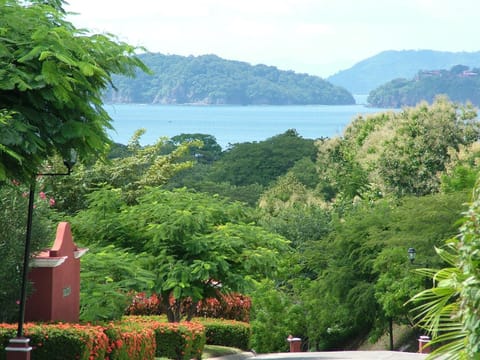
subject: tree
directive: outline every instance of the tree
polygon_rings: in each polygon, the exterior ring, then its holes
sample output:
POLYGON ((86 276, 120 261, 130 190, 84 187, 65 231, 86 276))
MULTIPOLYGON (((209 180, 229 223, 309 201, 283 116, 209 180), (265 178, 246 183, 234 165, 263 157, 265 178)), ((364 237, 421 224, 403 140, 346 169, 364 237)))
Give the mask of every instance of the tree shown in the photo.
POLYGON ((200 300, 214 295, 219 288, 222 292, 244 291, 253 286, 253 280, 274 274, 280 257, 289 250, 288 241, 280 236, 269 232, 254 223, 255 218, 252 211, 239 203, 233 203, 221 198, 199 193, 190 192, 185 189, 169 191, 158 188, 148 188, 138 200, 138 204, 129 207, 122 201, 117 189, 106 189, 92 194, 92 208, 80 212, 73 220, 76 239, 86 241, 98 240, 99 245, 115 244, 122 248, 128 248, 137 253, 146 252, 153 256, 149 269, 155 272, 156 276, 154 291, 160 294, 170 321, 180 321, 182 316, 181 307, 185 299, 190 299, 193 307, 200 300), (96 227, 91 228, 92 219, 96 219, 96 227))
POLYGON ((131 303, 134 291, 151 291, 153 287, 155 278, 154 273, 146 269, 146 264, 149 260, 149 254, 133 254, 124 249, 118 248, 113 245, 91 248, 88 254, 82 260, 81 278, 80 317, 81 321, 102 321, 120 319, 124 314, 126 309, 131 303))
POLYGON ((480 262, 477 255, 480 248, 480 235, 478 224, 480 217, 480 201, 479 184, 477 183, 468 209, 464 214, 463 222, 456 237, 451 238, 446 241, 444 247, 436 249, 438 253, 448 266, 438 270, 425 269, 420 272, 424 275, 429 276, 433 279, 433 286, 415 295, 411 300, 417 307, 413 310, 416 312, 419 325, 426 329, 432 336, 432 345, 440 345, 431 355, 431 358, 462 359, 477 359, 480 351, 480 338, 478 306, 480 287, 480 277, 478 273, 480 262))
MULTIPOLYGON (((0 200, 2 207, 0 214, 0 225, 2 230, 0 233, 0 322, 6 322, 15 321, 18 313, 18 306, 17 302, 20 292, 21 276, 20 265, 23 259, 25 235, 26 211, 28 199, 23 195, 26 188, 20 185, 10 184, 0 187, 0 200)), ((50 210, 49 200, 42 191, 35 200, 35 204, 33 220, 33 227, 32 232, 36 235, 32 238, 31 247, 32 252, 38 251, 47 246, 55 236, 53 223, 48 220, 48 214, 50 210)))
MULTIPOLYGON (((107 187, 121 190, 122 198, 130 203, 134 203, 139 193, 147 186, 161 186, 178 173, 183 173, 185 169, 192 167, 194 163, 187 155, 193 147, 199 146, 199 141, 192 141, 179 144, 175 149, 169 149, 170 144, 167 138, 160 138, 154 145, 140 146, 139 141, 145 130, 141 129, 135 132, 126 148, 124 156, 115 157, 107 161, 98 160, 93 164, 82 166, 77 166, 75 170, 70 176, 61 178, 55 177, 50 177, 44 181, 46 187, 56 194, 56 209, 69 214, 73 214, 87 207, 89 194, 95 190, 107 187), (169 148, 168 154, 164 154, 165 148, 169 148)), ((62 160, 57 157, 49 159, 46 164, 53 168, 58 167, 62 160)))
POLYGON ((206 134, 197 134, 181 134, 173 137, 169 140, 175 147, 188 142, 201 142, 201 145, 195 146, 190 148, 189 155, 193 158, 199 163, 205 164, 209 164, 213 162, 219 158, 222 152, 222 148, 217 142, 214 136, 206 134))
POLYGON ((378 163, 380 175, 384 178, 387 186, 398 194, 406 194, 423 195, 438 191, 440 181, 437 174, 446 169, 446 165, 450 159, 450 149, 458 150, 460 145, 466 145, 478 139, 479 127, 478 122, 474 121, 476 114, 468 109, 461 110, 455 105, 449 102, 444 98, 439 98, 432 106, 422 102, 418 107, 406 110, 399 114, 397 130, 393 138, 385 142, 384 148, 378 163))
POLYGON ((235 144, 222 155, 221 159, 216 162, 213 166, 211 179, 218 182, 227 181, 236 186, 246 185, 256 183, 262 185, 267 185, 285 173, 299 160, 305 158, 315 159, 316 155, 316 150, 313 140, 303 139, 296 131, 291 129, 282 134, 273 137, 261 142, 235 144))
POLYGON ((30 182, 45 159, 54 154, 66 158, 74 148, 82 159, 97 157, 104 154, 110 142, 106 130, 111 128, 109 116, 102 106, 102 93, 111 82, 111 75, 115 73, 133 75, 136 68, 147 69, 139 59, 134 56, 135 48, 124 43, 118 42, 110 35, 88 35, 86 31, 77 29, 65 19, 65 13, 61 7, 62 1, 41 2, 32 1, 0 0, 0 26, 2 33, 0 40, 0 145, 0 181, 10 178, 30 182))

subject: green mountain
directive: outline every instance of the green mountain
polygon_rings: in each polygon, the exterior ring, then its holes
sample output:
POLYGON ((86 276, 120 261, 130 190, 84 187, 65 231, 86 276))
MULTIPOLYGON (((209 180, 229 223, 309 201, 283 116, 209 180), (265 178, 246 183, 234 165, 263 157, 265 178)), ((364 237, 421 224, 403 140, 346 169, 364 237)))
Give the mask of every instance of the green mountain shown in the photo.
POLYGON ((377 107, 393 107, 414 106, 423 100, 432 103, 435 97, 439 95, 447 95, 449 99, 455 102, 464 103, 468 101, 477 106, 480 106, 480 68, 475 68, 471 69, 467 66, 461 65, 457 65, 448 70, 441 70, 419 71, 415 77, 409 80, 400 78, 391 81, 371 91, 368 97, 367 102, 371 105, 377 107))
POLYGON ((366 59, 356 64, 352 67, 346 70, 341 71, 327 78, 331 83, 345 88, 354 94, 367 94, 373 89, 394 79, 401 78, 405 78, 409 79, 415 76, 420 70, 443 69, 448 69, 457 64, 462 64, 471 67, 480 67, 480 52, 444 52, 429 50, 411 50, 395 51, 391 50, 382 52, 372 57, 366 59))
POLYGON ((296 73, 292 71, 282 71, 273 66, 259 65, 253 66, 244 62, 226 60, 214 55, 192 56, 186 57, 175 55, 165 55, 157 53, 148 53, 139 56, 143 61, 153 71, 154 75, 149 75, 139 72, 135 79, 115 76, 113 80, 116 90, 111 89, 105 93, 104 101, 112 103, 146 103, 169 104, 236 104, 247 105, 254 104, 299 105, 314 104, 335 105, 354 104, 355 100, 351 94, 343 88, 333 85, 319 77, 296 73))

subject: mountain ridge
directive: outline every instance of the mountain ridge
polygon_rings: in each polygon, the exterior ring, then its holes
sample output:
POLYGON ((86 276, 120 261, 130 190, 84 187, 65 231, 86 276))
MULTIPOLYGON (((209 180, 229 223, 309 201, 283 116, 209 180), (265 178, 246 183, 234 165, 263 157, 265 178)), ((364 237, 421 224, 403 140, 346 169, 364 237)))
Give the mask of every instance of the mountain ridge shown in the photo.
POLYGON ((148 53, 137 56, 153 71, 153 77, 139 71, 134 79, 118 76, 114 76, 112 80, 115 86, 105 93, 104 100, 108 103, 149 103, 158 104, 259 105, 347 105, 356 103, 353 97, 348 91, 341 87, 333 85, 320 77, 281 70, 273 66, 261 65, 251 65, 245 62, 223 59, 215 55, 186 56, 174 55, 166 55, 159 53, 148 53))
POLYGON ((452 52, 423 49, 421 50, 387 50, 365 59, 348 68, 326 78, 330 82, 335 85, 343 87, 353 94, 367 94, 374 89, 396 78, 412 78, 421 70, 449 69, 454 66, 460 64, 474 68, 480 66, 480 51, 474 52, 452 52))

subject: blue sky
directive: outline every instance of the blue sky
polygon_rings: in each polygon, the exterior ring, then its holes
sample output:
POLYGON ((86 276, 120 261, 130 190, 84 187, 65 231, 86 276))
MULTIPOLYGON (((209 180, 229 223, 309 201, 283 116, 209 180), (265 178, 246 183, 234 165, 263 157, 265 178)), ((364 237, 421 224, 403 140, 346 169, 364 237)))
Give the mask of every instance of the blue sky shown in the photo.
POLYGON ((480 51, 480 43, 478 39, 479 29, 480 1, 476 0, 149 0, 67 0, 69 4, 65 9, 79 14, 68 17, 76 26, 89 29, 95 32, 108 32, 133 45, 145 46, 149 51, 167 54, 188 55, 215 54, 227 59, 275 66, 283 70, 290 70, 326 77, 347 68, 364 59, 385 50, 428 49, 447 51, 480 51))

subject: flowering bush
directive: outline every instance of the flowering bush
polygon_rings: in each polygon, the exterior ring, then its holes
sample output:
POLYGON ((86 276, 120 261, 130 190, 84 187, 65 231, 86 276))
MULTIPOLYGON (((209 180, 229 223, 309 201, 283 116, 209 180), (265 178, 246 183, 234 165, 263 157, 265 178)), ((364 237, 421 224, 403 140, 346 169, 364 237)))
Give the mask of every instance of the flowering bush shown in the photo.
MULTIPOLYGON (((236 320, 245 322, 249 322, 249 317, 251 305, 251 301, 250 297, 237 293, 224 294, 218 293, 217 297, 205 299, 199 302, 192 313, 197 317, 218 318, 236 320)), ((132 302, 126 311, 126 315, 158 315, 165 314, 165 310, 161 302, 161 297, 155 294, 148 296, 142 292, 134 295, 132 302)), ((182 304, 181 309, 184 315, 191 310, 192 302, 187 298, 182 304)), ((175 299, 170 299, 170 303, 175 302, 175 299)))
POLYGON ((235 320, 246 322, 248 322, 251 308, 251 301, 250 297, 237 293, 230 293, 228 294, 219 294, 217 298, 208 298, 199 302, 196 313, 197 316, 201 316, 209 318, 219 318, 235 320))
POLYGON ((109 346, 108 350, 109 354, 109 360, 139 360, 154 359, 155 357, 156 344, 155 333, 153 329, 143 325, 132 322, 125 323, 121 322, 114 322, 105 327, 105 332, 109 339, 109 346))
MULTIPOLYGON (((30 339, 30 346, 32 346, 32 358, 39 360, 90 360, 105 359, 108 353, 109 341, 103 327, 99 326, 82 325, 74 324, 39 324, 27 323, 24 327, 24 335, 30 339)), ((10 339, 16 337, 16 325, 12 324, 0 324, 0 359, 6 358, 5 347, 10 339)))
POLYGON ((123 319, 123 323, 135 323, 140 324, 154 330, 156 341, 156 356, 179 360, 200 359, 202 354, 206 339, 204 326, 199 323, 192 322, 170 323, 166 322, 165 317, 159 316, 128 316, 123 319))
POLYGON ((161 301, 159 297, 155 294, 148 296, 143 292, 138 293, 134 294, 132 301, 125 312, 126 315, 159 315, 163 313, 161 305, 161 301))
POLYGON ((197 318, 193 320, 200 322, 200 323, 205 326, 206 338, 206 344, 234 347, 246 350, 250 348, 251 327, 248 323, 233 320, 229 320, 208 318, 197 318))

